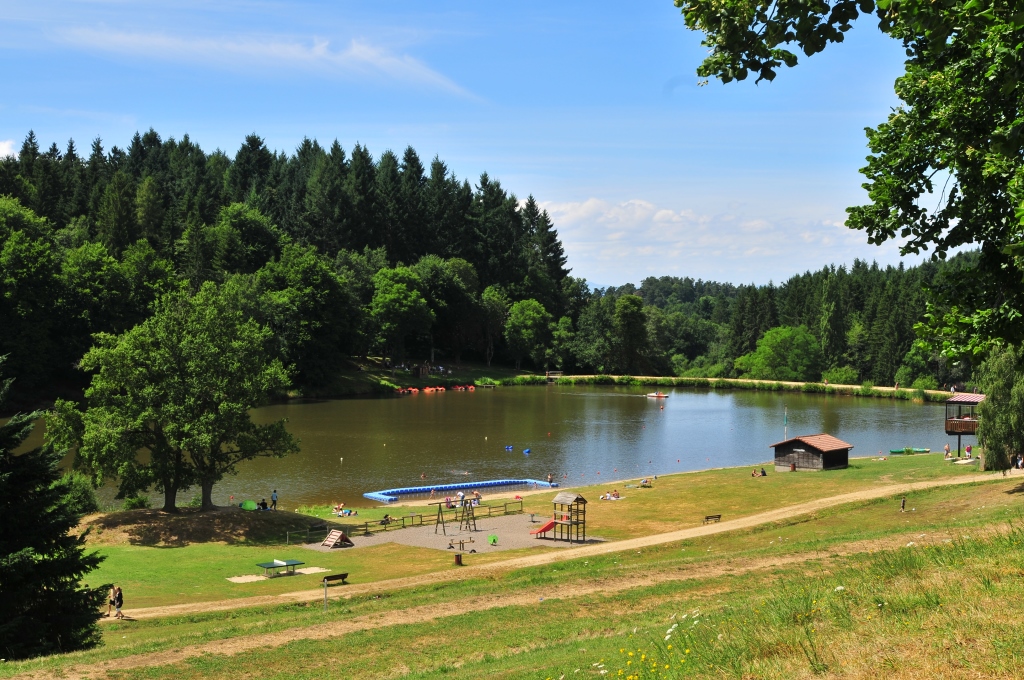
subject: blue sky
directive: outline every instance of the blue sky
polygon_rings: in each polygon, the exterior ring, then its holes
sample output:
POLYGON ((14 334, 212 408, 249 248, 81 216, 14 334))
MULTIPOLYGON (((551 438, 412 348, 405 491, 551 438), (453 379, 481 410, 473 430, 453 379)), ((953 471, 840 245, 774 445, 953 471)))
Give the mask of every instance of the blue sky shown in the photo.
POLYGON ((601 285, 637 282, 648 275, 687 275, 739 283, 777 281, 810 268, 861 258, 896 264, 897 248, 868 246, 863 235, 844 228, 845 207, 865 201, 859 170, 867 153, 863 129, 882 121, 896 102, 891 83, 902 71, 902 50, 865 19, 850 32, 848 41, 781 73, 774 83, 698 84, 695 70, 705 52, 670 0, 522 2, 218 2, 131 2, 124 0, 1 2, 0 69, 4 74, 0 108, 0 153, 16 151, 29 128, 46 144, 74 139, 82 149, 97 135, 108 145, 125 145, 135 131, 154 127, 163 137, 189 135, 207 149, 221 148, 233 154, 247 133, 258 132, 271 148, 292 151, 304 136, 340 141, 347 150, 358 140, 376 154, 412 144, 425 159, 438 155, 460 176, 474 180, 485 170, 522 198, 532 193, 554 217, 575 274, 601 285))

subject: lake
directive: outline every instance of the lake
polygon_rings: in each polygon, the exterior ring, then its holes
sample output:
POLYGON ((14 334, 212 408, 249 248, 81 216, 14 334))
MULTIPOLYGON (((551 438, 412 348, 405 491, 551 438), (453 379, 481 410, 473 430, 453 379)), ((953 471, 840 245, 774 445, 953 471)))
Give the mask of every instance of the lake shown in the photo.
POLYGON ((670 399, 647 399, 643 389, 618 387, 526 386, 428 393, 391 398, 333 400, 272 405, 254 412, 261 423, 287 417, 289 430, 301 439, 301 452, 283 459, 262 459, 241 465, 238 476, 228 477, 214 488, 214 502, 227 505, 230 494, 239 499, 268 497, 276 487, 283 507, 291 509, 301 504, 344 502, 353 505, 369 504, 362 493, 389 488, 502 478, 545 478, 550 473, 562 483, 576 485, 712 467, 755 465, 772 459, 770 445, 783 439, 784 410, 788 407, 789 435, 829 433, 855 445, 851 456, 864 456, 907 446, 941 449, 948 440, 943 431, 944 406, 883 399, 796 393, 670 389, 670 399))

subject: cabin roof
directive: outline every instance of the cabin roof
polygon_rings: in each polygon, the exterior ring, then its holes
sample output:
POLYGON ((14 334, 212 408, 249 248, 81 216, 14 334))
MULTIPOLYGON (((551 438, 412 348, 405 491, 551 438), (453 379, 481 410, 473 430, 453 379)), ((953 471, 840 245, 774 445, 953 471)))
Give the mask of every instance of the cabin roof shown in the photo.
POLYGON ((985 398, 985 394, 967 393, 958 393, 951 397, 945 402, 948 404, 977 404, 983 401, 985 398))
POLYGON ((825 434, 819 434, 815 435, 807 435, 795 437, 770 445, 771 449, 792 442, 801 442, 819 451, 826 452, 847 449, 852 449, 853 445, 845 442, 831 435, 825 434))
POLYGON ((557 494, 552 501, 554 504, 571 505, 575 503, 581 503, 586 504, 587 502, 585 498, 574 492, 564 491, 557 494))

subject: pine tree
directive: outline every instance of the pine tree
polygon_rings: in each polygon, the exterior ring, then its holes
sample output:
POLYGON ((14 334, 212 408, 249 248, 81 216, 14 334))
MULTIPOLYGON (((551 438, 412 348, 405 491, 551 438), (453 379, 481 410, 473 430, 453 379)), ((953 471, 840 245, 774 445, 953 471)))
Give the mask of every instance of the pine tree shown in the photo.
MULTIPOLYGON (((0 427, 0 550, 4 563, 0 578, 0 655, 10 660, 86 648, 98 644, 100 636, 96 625, 106 586, 92 588, 79 582, 103 560, 95 553, 85 554, 85 535, 72 533, 80 519, 62 498, 71 490, 57 467, 62 455, 48 446, 18 455, 13 454, 28 437, 41 413, 17 414, 0 427)), ((5 399, 12 381, 7 379, 0 388, 0 405, 5 399)))
POLYGON ((118 255, 126 247, 135 241, 139 233, 137 224, 136 203, 136 188, 130 176, 125 171, 117 171, 107 185, 100 205, 97 228, 100 239, 112 254, 118 255))
POLYGON ((347 204, 350 208, 350 215, 347 226, 349 249, 360 251, 371 244, 375 228, 374 204, 376 200, 375 189, 375 180, 376 168, 369 150, 358 143, 353 148, 344 185, 347 204))
POLYGON ((375 180, 375 210, 374 231, 371 243, 372 247, 385 247, 393 263, 413 264, 413 257, 405 237, 405 216, 401 192, 401 182, 398 159, 390 150, 383 153, 377 165, 375 180))
POLYGON ((837 366, 845 350, 846 331, 842 306, 840 288, 837 277, 830 274, 825 280, 823 285, 820 324, 820 337, 824 366, 826 370, 837 366))

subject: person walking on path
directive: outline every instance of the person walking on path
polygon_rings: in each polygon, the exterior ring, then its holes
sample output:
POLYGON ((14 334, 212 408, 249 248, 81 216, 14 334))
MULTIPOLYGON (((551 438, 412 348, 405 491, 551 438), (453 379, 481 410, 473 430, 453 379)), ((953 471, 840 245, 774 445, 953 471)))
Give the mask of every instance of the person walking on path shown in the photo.
POLYGON ((900 506, 901 513, 905 512, 906 499, 905 495, 901 501, 901 508, 900 506))
POLYGON ((110 617, 112 608, 114 607, 115 601, 115 594, 116 589, 114 585, 111 585, 108 594, 108 610, 105 617, 110 617))
POLYGON ((123 601, 123 595, 122 590, 118 585, 114 589, 114 596, 115 618, 120 619, 124 619, 124 614, 122 613, 123 601))
POLYGON ((274 489, 271 496, 271 509, 276 510, 277 508, 278 495, 276 489, 274 489))

